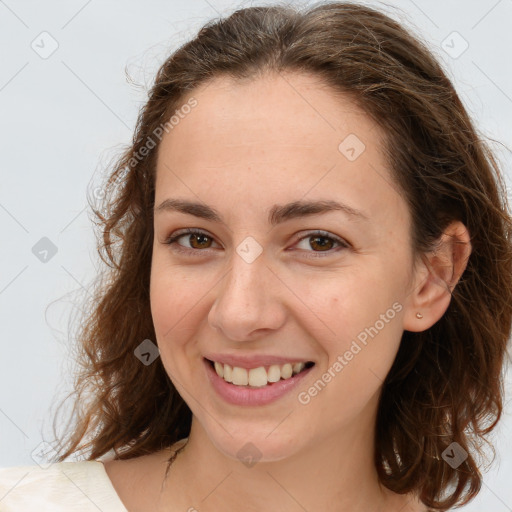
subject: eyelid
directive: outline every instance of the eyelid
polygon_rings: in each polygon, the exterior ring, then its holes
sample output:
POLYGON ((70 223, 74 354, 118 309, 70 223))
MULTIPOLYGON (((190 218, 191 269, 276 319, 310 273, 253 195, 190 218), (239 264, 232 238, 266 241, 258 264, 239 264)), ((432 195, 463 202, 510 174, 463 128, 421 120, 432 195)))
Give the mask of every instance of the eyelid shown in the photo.
MULTIPOLYGON (((304 240, 312 237, 317 236, 329 239, 338 244, 338 247, 325 251, 316 251, 298 250, 300 252, 309 253, 308 257, 320 257, 332 255, 344 250, 353 248, 352 244, 346 240, 334 234, 324 230, 318 229, 313 229, 302 235, 298 234, 293 245, 295 245, 304 240)), ((194 249, 183 247, 176 243, 178 239, 184 236, 193 234, 208 237, 215 243, 217 243, 214 236, 202 229, 196 228, 185 228, 172 233, 162 242, 167 245, 173 245, 177 247, 174 250, 178 252, 196 255, 200 256, 202 252, 206 252, 211 248, 201 249, 194 249)), ((297 249, 291 249, 296 251, 297 249)))
POLYGON ((194 228, 185 228, 172 233, 162 242, 167 245, 175 245, 178 247, 177 251, 181 252, 185 252, 192 253, 190 252, 198 253, 207 251, 209 249, 191 249, 181 246, 175 242, 179 239, 184 236, 189 235, 195 235, 206 236, 211 239, 214 243, 218 243, 213 236, 206 231, 202 229, 194 228))
MULTIPOLYGON (((351 244, 346 240, 334 234, 324 230, 317 229, 315 230, 310 230, 304 234, 299 234, 296 239, 293 245, 295 245, 300 242, 309 238, 316 236, 329 239, 337 243, 340 246, 337 248, 344 248, 346 249, 351 248, 351 244)), ((332 250, 326 251, 305 251, 317 254, 323 254, 321 253, 331 254, 336 251, 332 250)))

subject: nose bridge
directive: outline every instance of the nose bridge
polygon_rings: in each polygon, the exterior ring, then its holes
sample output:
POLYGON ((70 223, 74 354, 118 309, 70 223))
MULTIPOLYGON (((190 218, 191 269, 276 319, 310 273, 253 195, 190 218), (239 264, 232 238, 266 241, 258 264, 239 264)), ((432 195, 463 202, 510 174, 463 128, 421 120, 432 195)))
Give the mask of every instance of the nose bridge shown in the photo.
POLYGON ((241 243, 232 256, 229 270, 224 277, 215 301, 209 313, 209 322, 213 327, 222 331, 224 336, 231 339, 241 341, 250 337, 252 331, 266 329, 277 329, 284 319, 284 314, 278 299, 275 295, 276 287, 271 281, 277 279, 267 267, 267 262, 262 252, 255 257, 254 247, 251 247, 251 241, 241 243))
POLYGON ((269 287, 264 285, 270 277, 266 259, 262 252, 259 256, 247 242, 243 242, 237 249, 232 259, 231 266, 231 270, 228 275, 229 281, 227 284, 230 293, 240 294, 240 298, 251 301, 260 298, 261 294, 265 294, 265 287, 268 293, 269 287))

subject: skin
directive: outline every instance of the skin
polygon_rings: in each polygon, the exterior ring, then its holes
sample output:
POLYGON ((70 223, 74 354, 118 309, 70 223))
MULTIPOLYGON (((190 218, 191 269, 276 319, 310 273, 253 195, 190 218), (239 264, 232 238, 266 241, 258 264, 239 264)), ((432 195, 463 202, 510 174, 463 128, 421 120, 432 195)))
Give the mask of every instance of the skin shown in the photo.
POLYGON ((375 419, 382 383, 393 362, 404 330, 419 331, 429 328, 443 315, 450 302, 450 293, 464 269, 470 252, 469 234, 463 225, 455 221, 446 229, 441 249, 422 258, 412 252, 410 236, 411 222, 407 204, 392 181, 381 151, 385 133, 346 97, 336 96, 313 76, 288 73, 240 83, 222 77, 192 92, 199 104, 164 137, 158 150, 155 206, 169 197, 201 202, 218 210, 226 225, 175 211, 156 212, 150 290, 151 308, 161 360, 172 381, 194 414, 188 444, 174 462, 163 492, 159 493, 169 449, 128 461, 107 461, 104 466, 127 510, 248 510, 303 511, 426 511, 413 496, 396 494, 379 485, 373 460, 375 419), (224 402, 212 388, 202 367, 206 350, 226 354, 270 354, 316 362, 298 389, 270 404, 257 407, 242 407, 224 402), (273 227, 267 221, 269 208, 302 199, 341 201, 364 213, 367 219, 352 219, 340 210, 293 219, 273 227), (377 322, 395 303, 402 307, 306 406, 298 400, 298 393, 306 391, 347 351, 360 332, 377 322), (337 147, 351 133, 365 143, 365 150, 352 162, 337 147), (235 249, 250 235, 264 250, 251 264, 238 255, 235 249), (170 235, 184 228, 199 228, 208 237, 199 244, 185 234, 174 246, 163 243, 170 235), (248 441, 257 447, 262 457, 253 467, 245 467, 236 454, 248 441), (346 249, 331 241, 323 252, 310 233, 321 229, 348 242, 346 249), (177 244, 192 253, 180 253, 177 244))

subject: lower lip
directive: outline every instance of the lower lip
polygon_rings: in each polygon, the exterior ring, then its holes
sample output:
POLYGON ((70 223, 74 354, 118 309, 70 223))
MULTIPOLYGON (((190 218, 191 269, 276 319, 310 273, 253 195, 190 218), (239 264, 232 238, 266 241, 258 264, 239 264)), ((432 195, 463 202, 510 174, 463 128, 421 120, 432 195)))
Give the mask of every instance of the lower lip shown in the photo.
POLYGON ((288 379, 282 379, 279 381, 260 388, 254 388, 243 386, 238 386, 227 382, 219 376, 209 362, 203 359, 203 362, 206 368, 207 375, 215 391, 227 402, 235 405, 256 406, 268 404, 277 400, 293 390, 303 380, 313 367, 304 370, 288 379))

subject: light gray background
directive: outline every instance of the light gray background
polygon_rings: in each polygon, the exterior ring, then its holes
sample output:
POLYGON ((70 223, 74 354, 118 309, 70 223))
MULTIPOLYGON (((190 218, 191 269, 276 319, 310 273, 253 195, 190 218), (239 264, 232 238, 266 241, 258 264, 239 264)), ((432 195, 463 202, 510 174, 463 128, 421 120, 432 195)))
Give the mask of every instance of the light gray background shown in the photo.
MULTIPOLYGON (((73 305, 95 274, 98 261, 86 195, 93 197, 101 172, 122 147, 130 142, 139 107, 143 104, 154 74, 170 50, 192 36, 206 20, 252 3, 222 0, 138 1, 28 1, 0 0, 0 131, 1 135, 0 192, 0 318, 1 340, 0 373, 0 467, 35 463, 30 456, 43 439, 51 439, 51 423, 55 405, 72 386, 67 331, 70 315, 78 313, 73 305), (59 251, 44 264, 31 251, 42 237, 49 237, 59 251), (39 55, 50 50, 54 39, 58 44, 57 50, 45 59, 39 55), (126 82, 125 65, 129 73, 141 88, 126 82)), ((462 99, 484 135, 502 143, 494 145, 503 165, 510 172, 512 139, 512 78, 510 55, 512 48, 512 0, 452 1, 405 0, 388 3, 404 10, 401 20, 423 36, 444 63, 462 99), (465 42, 470 46, 459 56, 465 42)), ((512 510, 512 382, 508 371, 505 417, 492 439, 499 453, 478 498, 463 510, 500 512, 512 510)), ((385 8, 380 2, 364 2, 370 5, 385 8)), ((395 19, 400 14, 387 9, 395 19)))

